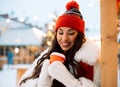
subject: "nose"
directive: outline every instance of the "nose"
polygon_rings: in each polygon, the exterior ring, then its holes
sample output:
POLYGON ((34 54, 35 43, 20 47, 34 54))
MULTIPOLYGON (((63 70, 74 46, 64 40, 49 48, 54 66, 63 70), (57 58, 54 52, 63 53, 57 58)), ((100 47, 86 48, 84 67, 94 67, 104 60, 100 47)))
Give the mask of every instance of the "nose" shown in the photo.
POLYGON ((64 42, 65 41, 68 41, 69 39, 68 35, 66 34, 64 34, 62 38, 64 42))

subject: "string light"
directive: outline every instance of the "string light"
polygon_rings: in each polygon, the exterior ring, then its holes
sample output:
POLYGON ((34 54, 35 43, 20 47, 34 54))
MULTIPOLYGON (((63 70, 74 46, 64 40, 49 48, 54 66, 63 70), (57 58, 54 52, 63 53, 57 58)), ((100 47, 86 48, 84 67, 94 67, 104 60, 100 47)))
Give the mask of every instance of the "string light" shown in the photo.
POLYGON ((6 23, 10 23, 10 19, 6 19, 6 23))
POLYGON ((20 22, 24 22, 25 19, 21 17, 20 19, 19 17, 19 20, 20 22))

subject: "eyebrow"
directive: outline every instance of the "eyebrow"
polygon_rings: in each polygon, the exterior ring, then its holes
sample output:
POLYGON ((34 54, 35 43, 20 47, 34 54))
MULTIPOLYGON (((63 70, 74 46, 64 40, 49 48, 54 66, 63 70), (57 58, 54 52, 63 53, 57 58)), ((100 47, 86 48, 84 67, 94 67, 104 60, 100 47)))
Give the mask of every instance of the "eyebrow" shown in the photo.
POLYGON ((60 28, 58 30, 64 31, 60 28))

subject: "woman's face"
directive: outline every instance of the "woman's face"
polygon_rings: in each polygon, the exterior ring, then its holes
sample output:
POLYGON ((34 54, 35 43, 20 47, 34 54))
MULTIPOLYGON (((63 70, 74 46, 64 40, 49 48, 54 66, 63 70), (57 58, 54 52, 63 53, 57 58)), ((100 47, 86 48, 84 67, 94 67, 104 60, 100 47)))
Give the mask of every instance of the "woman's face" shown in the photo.
POLYGON ((77 36, 78 34, 79 33, 75 30, 68 27, 60 27, 57 31, 57 40, 61 48, 64 52, 68 51, 74 44, 77 36))

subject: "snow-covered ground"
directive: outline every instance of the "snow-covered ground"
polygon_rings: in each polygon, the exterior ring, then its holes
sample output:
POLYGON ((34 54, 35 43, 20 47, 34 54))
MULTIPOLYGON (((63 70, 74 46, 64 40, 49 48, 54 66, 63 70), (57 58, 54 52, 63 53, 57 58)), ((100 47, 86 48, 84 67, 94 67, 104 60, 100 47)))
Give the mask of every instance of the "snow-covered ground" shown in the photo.
POLYGON ((2 70, 0 70, 0 87, 17 87, 17 78, 18 80, 17 75, 17 69, 19 68, 23 68, 21 69, 25 68, 25 69, 30 67, 32 65, 30 64, 22 64, 10 66, 9 67, 5 64, 2 70))
POLYGON ((0 73, 0 87, 16 87, 16 85, 17 73, 16 69, 11 69, 7 70, 1 70, 0 73))
MULTIPOLYGON (((16 87, 17 83, 16 85, 17 81, 17 70, 15 69, 7 69, 7 67, 4 67, 4 69, 0 71, 0 87, 16 87)), ((118 82, 119 86, 117 87, 120 87, 120 70, 119 68, 118 82)))

